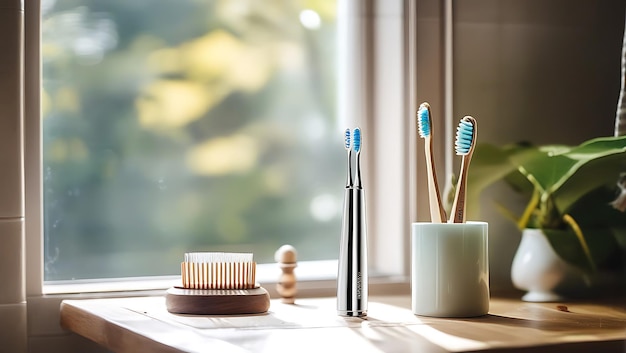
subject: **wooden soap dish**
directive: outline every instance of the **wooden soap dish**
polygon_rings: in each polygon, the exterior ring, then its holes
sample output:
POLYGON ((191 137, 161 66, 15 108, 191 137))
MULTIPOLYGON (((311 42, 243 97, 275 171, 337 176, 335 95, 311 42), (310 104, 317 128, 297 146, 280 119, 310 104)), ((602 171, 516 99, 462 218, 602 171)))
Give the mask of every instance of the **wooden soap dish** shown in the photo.
POLYGON ((270 303, 269 293, 262 287, 258 287, 250 289, 188 289, 180 287, 173 287, 166 291, 166 307, 169 312, 179 314, 212 315, 232 315, 265 313, 269 309, 270 303))

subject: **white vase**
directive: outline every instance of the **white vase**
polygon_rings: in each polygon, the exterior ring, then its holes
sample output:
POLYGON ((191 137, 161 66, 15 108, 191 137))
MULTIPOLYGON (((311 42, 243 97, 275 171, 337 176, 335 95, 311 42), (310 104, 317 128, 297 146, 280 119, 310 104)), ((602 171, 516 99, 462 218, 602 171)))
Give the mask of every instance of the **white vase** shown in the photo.
POLYGON ((546 237, 540 229, 525 229, 522 233, 522 238, 512 263, 511 274, 512 282, 516 288, 528 291, 521 300, 532 302, 544 302, 559 301, 563 299, 555 290, 561 284, 570 278, 576 275, 578 271, 572 266, 562 260, 555 252, 546 237))

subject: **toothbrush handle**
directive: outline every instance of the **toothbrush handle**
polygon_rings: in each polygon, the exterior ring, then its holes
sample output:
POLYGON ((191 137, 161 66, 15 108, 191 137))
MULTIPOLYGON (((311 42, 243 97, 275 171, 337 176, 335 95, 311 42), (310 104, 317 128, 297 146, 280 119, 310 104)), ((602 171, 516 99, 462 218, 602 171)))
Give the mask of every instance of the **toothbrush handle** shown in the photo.
POLYGON ((469 166, 469 156, 463 156, 462 161, 461 170, 457 184, 457 188, 453 203, 452 205, 449 223, 465 223, 466 219, 466 209, 465 205, 466 201, 466 195, 467 177, 469 166))
POLYGON ((368 307, 368 258, 367 235, 366 223, 365 194, 363 189, 359 188, 355 188, 354 192, 355 202, 354 200, 355 214, 354 225, 355 243, 354 251, 356 259, 354 260, 355 264, 356 276, 355 280, 356 284, 355 302, 356 306, 353 312, 358 316, 366 316, 368 307))
POLYGON ((367 241, 366 232, 364 191, 359 188, 352 190, 346 192, 346 203, 347 205, 344 211, 351 209, 350 217, 344 217, 344 225, 340 249, 337 294, 337 310, 339 316, 362 317, 367 315, 368 289, 367 256, 367 241))
POLYGON ((354 189, 346 186, 344 198, 344 208, 341 238, 340 243, 340 250, 338 262, 337 293, 337 310, 339 315, 345 316, 351 306, 351 299, 349 294, 352 289, 351 285, 352 261, 352 243, 354 222, 353 219, 354 210, 353 205, 353 193, 354 189))
POLYGON ((431 222, 436 223, 443 223, 446 219, 446 213, 443 207, 442 201, 440 196, 439 187, 435 170, 434 160, 434 156, 432 152, 432 139, 428 136, 425 148, 427 174, 429 198, 429 206, 431 218, 431 222))

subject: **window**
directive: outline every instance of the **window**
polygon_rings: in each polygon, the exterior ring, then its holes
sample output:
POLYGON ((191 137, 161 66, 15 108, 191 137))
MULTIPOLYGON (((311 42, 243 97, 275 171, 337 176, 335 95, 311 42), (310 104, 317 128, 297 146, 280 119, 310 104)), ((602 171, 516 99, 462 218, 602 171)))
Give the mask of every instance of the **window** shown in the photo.
MULTIPOLYGON (((332 152, 323 159, 335 158, 338 184, 331 191, 342 195, 345 169, 341 140, 345 126, 360 126, 364 135, 363 176, 366 188, 370 261, 371 290, 387 292, 396 288, 389 283, 407 284, 408 215, 415 214, 415 207, 408 200, 414 194, 409 159, 412 154, 410 120, 404 119, 412 108, 407 98, 415 94, 410 92, 415 83, 405 78, 412 75, 411 60, 406 56, 413 42, 407 35, 408 14, 405 1, 366 2, 347 0, 339 0, 332 6, 337 6, 335 14, 337 42, 336 92, 326 92, 333 100, 336 95, 337 116, 335 120, 336 134, 329 135, 328 145, 334 144, 332 152)), ((49 153, 49 136, 39 134, 55 121, 49 113, 59 98, 76 98, 64 93, 57 97, 49 92, 48 85, 58 86, 64 82, 58 72, 46 72, 40 81, 40 65, 47 71, 50 63, 45 52, 52 49, 52 55, 70 55, 62 52, 73 49, 66 42, 55 48, 46 45, 48 33, 45 29, 54 12, 66 13, 78 6, 82 14, 66 21, 76 22, 87 14, 98 21, 103 28, 110 29, 111 14, 105 15, 104 7, 116 4, 95 1, 88 4, 100 6, 86 12, 86 5, 60 7, 61 2, 46 1, 26 3, 25 122, 24 130, 26 222, 26 293, 31 298, 39 297, 42 293, 68 295, 87 292, 120 291, 118 295, 133 295, 127 291, 142 289, 163 289, 171 285, 177 278, 149 277, 148 281, 132 276, 118 281, 110 272, 107 277, 96 277, 83 281, 73 280, 80 278, 66 273, 67 281, 62 279, 59 269, 48 265, 59 266, 62 250, 44 246, 50 238, 43 230, 55 226, 47 216, 44 224, 44 210, 50 198, 47 190, 41 190, 50 175, 44 167, 42 152, 49 153), (52 80, 47 75, 51 73, 60 78, 52 80), (45 113, 42 120, 40 110, 45 113)), ((336 226, 332 227, 332 239, 324 256, 332 261, 306 261, 301 245, 290 241, 300 252, 297 273, 301 295, 332 295, 335 285, 333 277, 336 273, 336 254, 339 238, 339 219, 335 218, 336 226)), ((99 62, 93 54, 83 66, 81 74, 95 76, 108 54, 104 53, 99 62)), ((278 270, 274 264, 261 266, 262 283, 271 289, 278 270)), ((309 204, 316 204, 318 212, 340 207, 323 197, 309 204)), ((77 155, 74 149, 79 143, 60 144, 61 154, 77 155)), ((124 248, 115 262, 120 266, 122 256, 133 259, 133 249, 124 248)), ((311 185, 298 184, 306 190, 298 190, 299 194, 309 192, 319 185, 318 177, 311 185)), ((182 249, 169 259, 177 269, 182 254, 182 249)), ((98 241, 108 247, 114 246, 97 238, 85 238, 83 242, 98 241)), ((275 249, 280 245, 266 247, 270 263, 275 249)), ((326 25, 322 10, 317 10, 320 17, 320 31, 326 25)), ((52 308, 59 303, 57 298, 43 301, 52 308)), ((111 88, 112 82, 103 79, 100 88, 111 88)), ((78 118, 70 130, 85 127, 78 118)), ((75 31, 83 36, 90 31, 87 26, 75 31)), ((116 55, 115 65, 129 66, 116 55)), ((307 241, 317 243, 324 239, 308 237, 307 241)), ((164 257, 159 257, 151 263, 164 263, 164 257)), ((65 242, 77 250, 81 244, 65 242)), ((76 256, 95 256, 77 251, 76 256)), ((95 258, 92 262, 104 266, 101 260, 95 258)), ((177 270, 167 267, 170 274, 177 274, 177 270)), ((115 88, 128 89, 125 85, 117 84, 115 88)), ((73 197, 85 194, 72 191, 73 197)), ((54 133, 68 133, 60 128, 54 133)), ((69 59, 60 68, 71 64, 69 59)), ((299 163, 311 161, 300 158, 299 163)))
POLYGON ((54 281, 177 274, 183 253, 191 251, 254 252, 256 262, 272 262, 275 249, 289 242, 299 250, 299 260, 331 260, 337 257, 345 167, 341 145, 343 127, 338 124, 336 110, 336 1, 270 1, 248 0, 206 1, 189 0, 111 1, 46 0, 42 2, 42 80, 44 280, 54 281))
MULTIPOLYGON (((415 213, 408 199, 415 192, 406 186, 414 181, 409 172, 409 156, 413 153, 410 140, 405 134, 411 131, 408 119, 404 119, 413 108, 407 98, 415 96, 406 85, 407 75, 414 78, 415 73, 407 68, 407 51, 414 52, 405 41, 407 33, 417 33, 406 25, 410 20, 405 5, 415 3, 403 0, 379 1, 373 10, 370 1, 352 0, 337 0, 336 24, 338 57, 337 92, 326 92, 331 99, 338 96, 335 103, 339 112, 334 123, 337 133, 330 136, 339 143, 323 158, 336 158, 338 185, 333 184, 331 192, 342 194, 345 170, 341 139, 344 127, 361 125, 364 137, 363 161, 367 203, 370 277, 370 294, 408 293, 408 242, 409 214, 415 213)), ((68 286, 57 271, 44 285, 44 261, 56 258, 56 250, 44 251, 43 212, 45 195, 42 186, 47 175, 43 169, 42 150, 48 153, 49 136, 42 139, 40 133, 52 120, 49 114, 57 98, 48 91, 47 84, 61 85, 62 81, 49 79, 46 73, 40 81, 40 50, 44 69, 49 68, 44 50, 48 50, 45 28, 52 13, 69 11, 70 6, 61 9, 60 3, 47 1, 25 1, 25 75, 24 112, 25 212, 26 240, 24 247, 26 258, 24 272, 28 311, 29 338, 44 346, 76 347, 76 338, 59 327, 58 307, 61 299, 162 294, 162 290, 172 285, 172 280, 152 277, 147 281, 130 278, 112 283, 100 278, 86 281, 71 281, 68 286), (40 103, 45 114, 43 120, 40 114, 40 103), (155 291, 144 292, 137 289, 159 289, 155 291)), ((296 274, 298 281, 298 296, 332 296, 336 287, 333 278, 320 276, 320 267, 327 268, 336 274, 336 265, 318 261, 299 262, 296 274)), ((101 6, 86 12, 97 19, 108 22, 103 6, 115 6, 113 1, 92 1, 87 4, 101 6)), ((340 224, 333 228, 328 258, 333 258, 332 252, 337 251, 340 224)), ((261 283, 272 293, 277 278, 269 273, 261 283)), ((0 247, 0 254, 21 252, 20 247, 0 247)), ((320 31, 332 21, 317 11, 320 16, 320 31)), ((94 75, 98 64, 83 68, 82 74, 94 75)), ((299 194, 310 191, 319 184, 317 178, 313 184, 301 186, 307 190, 297 190, 299 194)), ((302 246, 292 242, 300 252, 299 261, 304 257, 302 246)), ((432 65, 426 65, 421 71, 433 72, 432 65)), ((412 43, 431 43, 426 40, 416 41, 408 39, 412 43)), ((422 31, 422 36, 430 38, 430 31, 422 31)), ((275 268, 272 263, 259 269, 275 268)), ((292 6, 293 1, 285 1, 283 5, 292 6)), ((89 8, 76 2, 74 7, 89 8)), ((423 52, 438 54, 437 49, 423 52)), ((183 255, 176 253, 176 263, 183 255)), ((274 246, 265 253, 273 254, 274 246)), ((143 0, 131 2, 143 5, 143 0)), ((326 0, 310 2, 315 5, 326 0)), ((65 51, 70 47, 62 47, 58 50, 65 51)), ((80 120, 72 128, 80 127, 80 120)), ((160 257, 152 262, 163 262, 160 257)), ((302 157, 301 163, 310 162, 302 157)), ((323 197, 318 204, 324 206, 323 197)), ((142 16, 134 13, 133 19, 142 16)), ((187 0, 197 5, 197 0, 187 0)), ((306 239, 315 243, 318 239, 306 239)), ((118 60, 116 65, 125 64, 118 60)), ((415 15, 414 7, 410 12, 415 15)))

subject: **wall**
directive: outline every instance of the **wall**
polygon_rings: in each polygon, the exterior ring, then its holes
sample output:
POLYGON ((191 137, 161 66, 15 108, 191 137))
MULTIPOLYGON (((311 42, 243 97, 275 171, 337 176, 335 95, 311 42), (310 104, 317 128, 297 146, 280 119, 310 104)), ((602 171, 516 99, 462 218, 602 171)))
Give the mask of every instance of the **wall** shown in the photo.
POLYGON ((0 96, 6 100, 0 105, 0 284, 0 343, 0 350, 20 352, 26 349, 26 302, 24 280, 24 216, 22 144, 22 119, 23 115, 22 94, 23 83, 22 76, 23 44, 23 7, 20 1, 10 0, 1 0, 0 5, 0 47, 4 51, 0 57, 0 96))
MULTIPOLYGON (((621 47, 624 30, 626 1, 564 0, 465 0, 454 2, 454 115, 456 119, 468 113, 479 119, 479 141, 501 144, 526 140, 538 144, 552 143, 577 144, 591 138, 613 135, 614 120, 620 86, 621 47)), ((489 197, 508 192, 501 187, 495 185, 483 201, 483 217, 490 222, 491 260, 491 280, 495 287, 511 287, 509 276, 511 260, 519 242, 519 232, 493 209, 489 197)), ((516 198, 508 193, 506 198, 516 198)))

